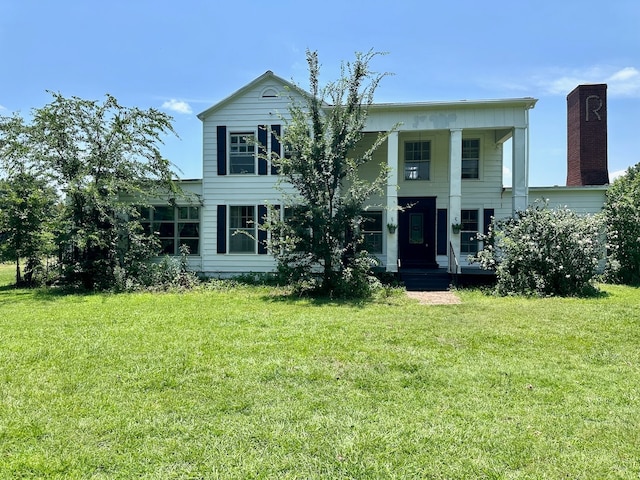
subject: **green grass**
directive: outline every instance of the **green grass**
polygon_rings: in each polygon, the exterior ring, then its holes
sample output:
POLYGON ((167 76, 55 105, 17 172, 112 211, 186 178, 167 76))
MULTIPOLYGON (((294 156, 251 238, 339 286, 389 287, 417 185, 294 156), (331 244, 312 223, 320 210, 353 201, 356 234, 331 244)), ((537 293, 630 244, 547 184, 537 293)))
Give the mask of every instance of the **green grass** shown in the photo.
MULTIPOLYGON (((0 478, 437 478, 639 478, 640 467, 640 290, 606 285, 606 295, 592 299, 532 299, 487 297, 476 291, 461 291, 462 305, 423 306, 398 295, 367 303, 332 302, 285 298, 273 289, 252 287, 181 294, 62 295, 0 287, 0 478)), ((11 281, 11 266, 0 266, 0 278, 11 281)))

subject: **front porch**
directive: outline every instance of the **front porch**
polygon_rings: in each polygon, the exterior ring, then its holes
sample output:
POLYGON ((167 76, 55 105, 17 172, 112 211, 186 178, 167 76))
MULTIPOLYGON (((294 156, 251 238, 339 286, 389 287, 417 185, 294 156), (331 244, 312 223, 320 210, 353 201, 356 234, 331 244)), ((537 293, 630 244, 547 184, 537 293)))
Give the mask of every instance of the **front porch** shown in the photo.
POLYGON ((391 131, 386 142, 386 152, 380 152, 390 172, 384 194, 381 199, 385 212, 385 223, 389 226, 397 226, 397 232, 385 232, 383 257, 386 272, 398 272, 398 266, 428 269, 446 268, 451 270, 450 249, 464 267, 468 255, 474 253, 468 244, 474 232, 483 232, 491 216, 506 217, 526 208, 528 201, 528 110, 536 104, 534 99, 516 99, 507 101, 489 101, 454 105, 404 104, 396 110, 387 106, 373 107, 369 113, 367 132, 391 131), (512 186, 506 195, 503 183, 503 168, 510 169, 512 186), (504 166, 503 144, 508 140, 511 144, 511 162, 504 166), (469 143, 475 145, 477 155, 469 160, 469 143), (461 232, 454 225, 465 227, 465 219, 468 229, 461 232))

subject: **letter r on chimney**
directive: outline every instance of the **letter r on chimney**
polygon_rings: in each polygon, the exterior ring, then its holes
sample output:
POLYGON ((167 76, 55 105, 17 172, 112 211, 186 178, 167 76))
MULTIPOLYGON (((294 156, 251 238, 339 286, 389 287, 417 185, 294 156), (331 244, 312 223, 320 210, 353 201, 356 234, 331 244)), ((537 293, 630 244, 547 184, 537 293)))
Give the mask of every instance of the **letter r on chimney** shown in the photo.
POLYGON ((602 99, 597 95, 591 95, 586 98, 586 120, 588 123, 590 112, 591 112, 596 116, 598 120, 602 120, 600 114, 598 113, 601 109, 603 105, 602 99), (597 105, 590 109, 590 101, 597 101, 597 105))

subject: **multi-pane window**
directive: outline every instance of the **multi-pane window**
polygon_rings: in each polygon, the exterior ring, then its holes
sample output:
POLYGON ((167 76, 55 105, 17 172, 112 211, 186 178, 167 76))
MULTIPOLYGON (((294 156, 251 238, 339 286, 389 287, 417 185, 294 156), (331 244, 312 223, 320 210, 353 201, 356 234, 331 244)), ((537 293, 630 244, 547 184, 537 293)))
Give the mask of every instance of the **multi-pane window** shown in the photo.
POLYGON ((462 179, 478 179, 479 177, 480 142, 479 139, 462 139, 462 179))
POLYGON ((186 245, 189 249, 189 253, 193 255, 199 254, 199 228, 200 224, 199 215, 199 207, 195 206, 158 206, 150 207, 145 207, 140 209, 141 218, 140 222, 146 234, 154 233, 158 236, 161 246, 161 253, 168 255, 180 255, 180 245, 186 245))
POLYGON ((177 228, 178 248, 182 245, 188 246, 190 254, 197 254, 199 250, 199 207, 191 206, 183 206, 177 207, 178 217, 177 228))
POLYGON ((229 172, 232 174, 255 174, 255 136, 253 132, 245 133, 230 133, 229 161, 229 172))
POLYGON ((430 141, 410 141, 404 143, 404 176, 405 180, 429 180, 430 176, 431 146, 430 141))
POLYGON ((361 229, 363 236, 363 248, 370 253, 377 254, 382 254, 383 250, 383 246, 382 241, 383 237, 382 216, 382 211, 369 211, 363 212, 362 216, 363 220, 361 225, 361 229))
POLYGON ((229 212, 229 253, 256 253, 256 223, 255 206, 231 206, 229 212))
POLYGON ((478 210, 461 210, 461 216, 462 220, 461 225, 461 234, 460 238, 461 246, 460 248, 461 254, 470 255, 475 255, 478 251, 478 229, 479 221, 478 210))

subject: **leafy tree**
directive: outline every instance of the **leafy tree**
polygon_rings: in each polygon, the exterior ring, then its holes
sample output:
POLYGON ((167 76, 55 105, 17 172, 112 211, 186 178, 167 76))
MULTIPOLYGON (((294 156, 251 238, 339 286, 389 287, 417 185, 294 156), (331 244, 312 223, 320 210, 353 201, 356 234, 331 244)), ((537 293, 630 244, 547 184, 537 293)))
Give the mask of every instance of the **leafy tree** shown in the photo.
POLYGON ((491 226, 488 235, 478 235, 484 242, 484 246, 475 259, 483 268, 495 270, 497 275, 497 293, 504 295, 520 294, 546 296, 577 296, 593 294, 595 290, 591 283, 598 270, 599 262, 604 256, 604 234, 602 217, 598 215, 587 215, 581 216, 568 208, 550 209, 545 203, 532 206, 518 213, 516 217, 494 222, 491 226))
POLYGON ((37 282, 35 275, 41 265, 43 257, 48 256, 54 251, 53 246, 52 228, 55 215, 54 208, 59 198, 36 162, 29 154, 28 143, 29 130, 20 116, 15 115, 11 117, 0 117, 0 260, 16 262, 16 285, 32 285, 37 282), (23 277, 20 263, 23 258, 26 262, 23 277))
POLYGON ((0 259, 14 261, 16 266, 16 285, 26 284, 30 286, 36 283, 35 275, 41 264, 43 257, 50 256, 53 250, 52 220, 57 197, 54 191, 44 180, 25 172, 13 175, 8 179, 0 180, 0 259), (22 276, 20 262, 22 258, 26 260, 24 276, 22 276))
MULTIPOLYGON (((164 135, 174 133, 170 116, 154 109, 144 110, 122 106, 109 94, 103 102, 80 99, 76 97, 66 98, 57 93, 52 93, 52 102, 32 112, 32 121, 28 125, 17 116, 14 125, 21 126, 12 137, 22 137, 22 155, 48 175, 64 199, 57 239, 64 280, 91 289, 109 288, 114 282, 117 270, 132 268, 131 264, 156 254, 145 244, 131 198, 144 199, 159 192, 176 191, 170 162, 162 157, 158 147, 164 135), (132 254, 133 246, 138 250, 132 254)), ((7 136, 4 130, 0 135, 7 136)))
POLYGON ((623 283, 636 285, 640 284, 640 163, 629 168, 624 175, 615 180, 608 190, 604 207, 608 229, 609 260, 607 269, 608 277, 612 280, 623 283))
POLYGON ((319 84, 319 68, 317 52, 306 51, 310 82, 310 92, 298 89, 303 102, 292 101, 281 140, 287 154, 272 160, 280 169, 281 179, 288 187, 292 186, 295 194, 285 194, 286 209, 283 222, 277 213, 273 211, 267 227, 273 231, 271 249, 278 262, 279 270, 294 282, 305 282, 311 288, 327 294, 342 294, 359 295, 367 293, 368 278, 373 260, 366 252, 355 253, 362 239, 359 231, 365 202, 375 193, 381 192, 386 183, 388 172, 386 165, 381 166, 379 175, 371 182, 360 178, 358 169, 371 160, 375 150, 384 142, 388 133, 378 135, 373 144, 356 156, 354 150, 363 137, 363 129, 376 87, 385 75, 372 72, 368 64, 377 53, 356 54, 355 62, 343 64, 341 78, 321 88, 319 84), (321 272, 319 286, 316 281, 317 271, 321 272))

